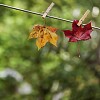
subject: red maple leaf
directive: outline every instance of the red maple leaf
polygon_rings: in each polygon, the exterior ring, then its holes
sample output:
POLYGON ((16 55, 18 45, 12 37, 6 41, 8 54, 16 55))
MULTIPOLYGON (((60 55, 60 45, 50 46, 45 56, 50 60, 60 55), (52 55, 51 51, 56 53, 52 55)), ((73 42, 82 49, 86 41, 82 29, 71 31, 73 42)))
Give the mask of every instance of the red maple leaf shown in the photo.
POLYGON ((79 20, 74 20, 72 26, 72 31, 68 30, 63 30, 63 31, 65 35, 65 36, 69 38, 69 42, 76 42, 82 40, 87 40, 91 39, 90 33, 93 31, 91 26, 91 22, 87 24, 83 27, 81 26, 83 25, 78 26, 77 24, 79 20))

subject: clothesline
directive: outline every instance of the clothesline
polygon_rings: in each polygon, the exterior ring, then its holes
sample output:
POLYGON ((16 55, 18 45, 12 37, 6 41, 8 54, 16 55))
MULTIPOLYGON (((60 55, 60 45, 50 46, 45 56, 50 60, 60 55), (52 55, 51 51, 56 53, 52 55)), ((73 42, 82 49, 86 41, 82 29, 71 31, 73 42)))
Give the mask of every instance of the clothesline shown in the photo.
MULTIPOLYGON (((9 8, 16 10, 18 10, 24 12, 38 15, 42 16, 44 14, 36 12, 35 12, 28 10, 23 9, 11 6, 3 4, 0 4, 0 6, 6 7, 9 8)), ((73 21, 61 18, 53 16, 47 15, 46 17, 55 19, 63 21, 72 23, 73 21)), ((100 27, 98 27, 92 26, 92 28, 100 30, 100 27)), ((84 25, 86 24, 81 24, 84 25)))

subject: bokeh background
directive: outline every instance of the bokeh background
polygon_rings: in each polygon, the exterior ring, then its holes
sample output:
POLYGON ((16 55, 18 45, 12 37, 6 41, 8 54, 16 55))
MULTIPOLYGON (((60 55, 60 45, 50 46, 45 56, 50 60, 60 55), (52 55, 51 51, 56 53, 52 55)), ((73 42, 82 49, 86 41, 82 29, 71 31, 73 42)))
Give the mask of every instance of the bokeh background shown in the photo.
MULTIPOLYGON (((77 43, 68 43, 68 39, 64 37, 64 35, 61 30, 66 29, 71 29, 71 23, 61 21, 54 19, 46 18, 47 25, 50 26, 55 27, 59 29, 57 33, 59 35, 59 39, 57 44, 58 46, 57 48, 48 42, 45 47, 38 51, 35 43, 35 39, 28 40, 29 33, 31 32, 32 28, 35 24, 44 24, 44 20, 39 16, 10 9, 0 6, 0 100, 100 100, 100 30, 94 29, 92 33, 91 32, 92 39, 86 41, 80 42, 80 50, 81 58, 78 57, 78 47, 77 43)), ((80 19, 86 10, 88 9, 91 11, 90 13, 83 23, 87 23, 91 21, 93 26, 97 26, 100 27, 100 0, 0 0, 0 4, 1 3, 29 10, 42 13, 50 4, 53 1, 55 5, 49 14, 50 15, 60 17, 66 19, 72 20, 76 19, 80 19)))

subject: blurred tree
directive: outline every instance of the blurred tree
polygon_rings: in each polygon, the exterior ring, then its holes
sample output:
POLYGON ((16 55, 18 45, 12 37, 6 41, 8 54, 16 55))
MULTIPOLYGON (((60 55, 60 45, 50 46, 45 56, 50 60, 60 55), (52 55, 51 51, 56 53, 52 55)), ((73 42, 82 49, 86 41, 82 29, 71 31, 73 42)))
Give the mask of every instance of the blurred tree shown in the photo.
MULTIPOLYGON (((47 18, 47 25, 50 25, 59 29, 58 31, 59 39, 57 48, 48 43, 45 47, 38 51, 35 44, 35 40, 28 40, 28 36, 34 24, 42 24, 44 23, 43 19, 39 16, 29 14, 17 11, 2 7, 0 7, 0 63, 0 100, 100 100, 100 36, 98 30, 94 30, 92 34, 92 39, 88 41, 80 42, 80 46, 81 58, 78 58, 77 49, 77 43, 68 43, 61 30, 66 29, 71 29, 71 24, 69 23, 47 18), (14 69, 22 75, 23 79, 21 82, 17 82, 14 77, 8 76, 10 77, 5 77, 5 73, 1 73, 7 68, 14 69), (20 85, 24 85, 23 83, 27 82, 33 91, 29 90, 29 87, 20 88, 20 85), (29 93, 23 93, 18 91, 19 88, 25 91, 30 91, 29 93)), ((93 11, 92 11, 94 6, 100 9, 99 0, 68 0, 57 0, 57 1, 51 0, 26 0, 22 1, 18 0, 0 0, 0 4, 1 3, 7 4, 13 6, 31 10, 37 12, 43 12, 48 6, 52 1, 54 1, 56 4, 50 13, 50 15, 56 16, 72 20, 80 18, 87 9, 91 9, 91 13, 84 22, 85 23, 91 20, 94 25, 99 26, 100 20, 99 15, 93 18, 93 11)), ((14 73, 13 75, 17 77, 14 73)))

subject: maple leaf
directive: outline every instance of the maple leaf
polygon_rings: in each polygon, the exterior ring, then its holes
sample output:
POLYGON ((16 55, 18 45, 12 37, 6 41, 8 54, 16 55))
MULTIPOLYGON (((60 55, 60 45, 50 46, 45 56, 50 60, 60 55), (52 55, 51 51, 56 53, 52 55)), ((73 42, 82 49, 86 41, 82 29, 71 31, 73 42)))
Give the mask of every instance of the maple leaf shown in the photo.
POLYGON ((87 40, 91 39, 90 33, 93 31, 91 26, 91 22, 83 26, 85 27, 82 27, 82 25, 78 26, 78 24, 77 26, 78 20, 74 20, 72 26, 72 31, 68 30, 63 30, 63 31, 65 35, 65 36, 69 38, 69 42, 76 42, 82 40, 87 40))
POLYGON ((58 37, 56 33, 57 29, 50 26, 49 26, 35 25, 33 28, 33 29, 29 36, 29 39, 36 38, 37 38, 36 43, 36 44, 38 48, 38 50, 44 46, 45 46, 47 42, 49 42, 54 45, 57 46, 57 43, 58 37))

